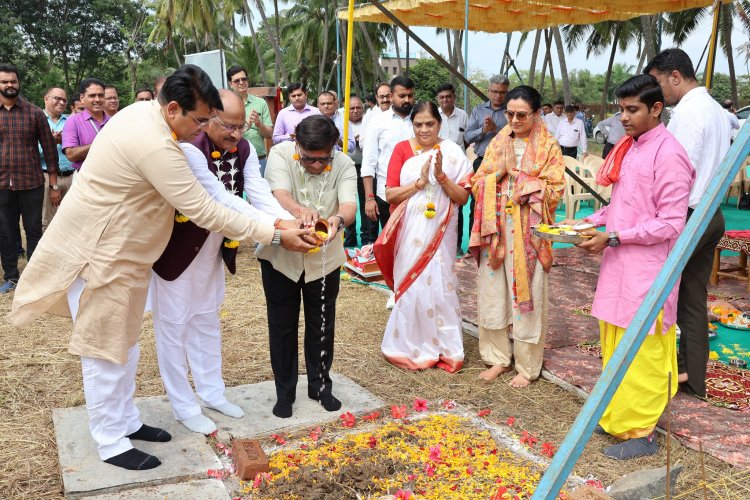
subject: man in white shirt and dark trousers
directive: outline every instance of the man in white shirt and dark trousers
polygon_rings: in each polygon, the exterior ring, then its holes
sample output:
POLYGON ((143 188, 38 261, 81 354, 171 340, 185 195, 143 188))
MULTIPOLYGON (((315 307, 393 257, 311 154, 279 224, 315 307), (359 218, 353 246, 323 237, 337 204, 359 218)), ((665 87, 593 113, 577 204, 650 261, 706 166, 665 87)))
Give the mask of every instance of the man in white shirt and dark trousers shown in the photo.
POLYGON ((588 155, 587 150, 587 138, 583 121, 576 117, 576 111, 574 106, 569 105, 565 107, 565 119, 561 119, 557 125, 554 137, 560 144, 563 155, 577 158, 578 148, 580 147, 583 159, 588 155))
MULTIPOLYGON (((445 83, 437 88, 436 93, 436 98, 439 105, 439 112, 442 118, 439 135, 441 138, 450 140, 458 144, 461 149, 465 150, 464 134, 468 124, 468 114, 462 109, 455 106, 455 89, 453 85, 449 83, 445 83)), ((459 205, 458 210, 458 228, 457 253, 462 255, 463 217, 463 206, 459 205)))
POLYGON ((410 116, 414 102, 414 95, 415 83, 409 77, 397 76, 390 83, 392 104, 390 109, 383 112, 366 125, 361 174, 363 181, 366 201, 365 206, 366 215, 371 221, 380 222, 381 228, 385 226, 390 216, 390 206, 385 200, 385 181, 387 176, 388 166, 392 152, 397 143, 415 137, 410 116), (373 184, 377 179, 377 191, 373 184))
MULTIPOLYGON (((663 51, 650 61, 643 72, 655 76, 662 88, 667 105, 674 106, 667 128, 677 139, 685 149, 696 171, 696 179, 690 192, 688 214, 688 220, 700 201, 729 148, 730 131, 726 113, 722 108, 697 81, 690 57, 682 49, 672 48, 663 51)), ((707 301, 707 286, 713 262, 714 250, 724 233, 724 220, 722 212, 718 209, 700 239, 682 274, 678 300, 677 323, 681 331, 678 359, 678 379, 681 391, 701 397, 706 395, 705 378, 709 353, 707 301)))

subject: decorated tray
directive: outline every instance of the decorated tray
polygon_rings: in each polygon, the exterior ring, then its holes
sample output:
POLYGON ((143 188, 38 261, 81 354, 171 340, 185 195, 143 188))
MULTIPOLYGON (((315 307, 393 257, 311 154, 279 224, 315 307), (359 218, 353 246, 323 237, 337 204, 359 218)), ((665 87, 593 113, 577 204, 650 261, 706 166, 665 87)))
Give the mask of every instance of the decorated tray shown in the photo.
POLYGON ((532 227, 534 234, 539 238, 555 242, 574 244, 578 244, 583 242, 590 238, 590 236, 580 234, 581 231, 594 227, 589 224, 583 224, 575 226, 565 225, 554 225, 540 224, 532 227))
POLYGON ((750 331, 750 326, 747 326, 747 323, 742 323, 728 322, 723 324, 724 327, 736 330, 749 331, 750 331))

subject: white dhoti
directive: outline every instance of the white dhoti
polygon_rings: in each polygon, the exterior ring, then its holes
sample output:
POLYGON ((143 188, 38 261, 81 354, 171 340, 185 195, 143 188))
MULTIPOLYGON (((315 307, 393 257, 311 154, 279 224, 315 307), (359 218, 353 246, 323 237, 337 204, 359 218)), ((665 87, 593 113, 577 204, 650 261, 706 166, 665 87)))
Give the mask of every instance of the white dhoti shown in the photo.
POLYGON ((165 281, 154 273, 152 278, 149 295, 153 311, 153 320, 156 337, 157 359, 162 380, 176 419, 182 421, 200 414, 201 410, 188 379, 188 369, 191 373, 197 394, 207 406, 216 407, 228 402, 224 395, 225 387, 221 372, 221 339, 218 312, 224 297, 225 279, 220 251, 223 238, 220 234, 212 233, 187 269, 174 281, 165 281))
MULTIPOLYGON (((137 431, 143 424, 138 410, 134 404, 135 380, 140 354, 139 344, 136 344, 128 350, 128 358, 126 363, 122 365, 103 359, 81 356, 84 393, 89 420, 90 433, 97 446, 100 459, 105 460, 125 452, 134 447, 127 436, 137 431)), ((67 292, 69 306, 74 322, 79 308, 79 301, 86 282, 78 277, 67 292)))

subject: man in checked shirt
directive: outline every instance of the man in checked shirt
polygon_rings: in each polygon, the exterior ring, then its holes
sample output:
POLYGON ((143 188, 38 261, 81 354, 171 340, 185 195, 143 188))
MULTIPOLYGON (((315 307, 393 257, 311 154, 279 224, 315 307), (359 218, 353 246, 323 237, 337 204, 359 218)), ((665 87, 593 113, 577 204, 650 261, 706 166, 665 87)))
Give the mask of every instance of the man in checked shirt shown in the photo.
POLYGON ((42 212, 45 180, 37 144, 41 144, 49 178, 49 201, 54 206, 60 205, 61 195, 57 184, 58 164, 57 148, 43 111, 19 96, 20 81, 17 69, 10 64, 0 64, 0 257, 4 274, 0 293, 6 293, 14 289, 19 278, 17 244, 18 222, 22 216, 27 242, 27 255, 30 260, 42 233, 42 212))

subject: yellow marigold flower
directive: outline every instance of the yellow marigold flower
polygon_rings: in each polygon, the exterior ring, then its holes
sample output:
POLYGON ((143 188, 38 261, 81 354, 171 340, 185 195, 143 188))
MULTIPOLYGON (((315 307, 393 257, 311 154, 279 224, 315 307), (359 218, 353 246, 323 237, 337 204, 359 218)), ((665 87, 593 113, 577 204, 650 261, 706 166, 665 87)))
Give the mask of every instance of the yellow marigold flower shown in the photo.
POLYGON ((236 240, 232 240, 227 238, 225 238, 223 245, 227 248, 237 248, 240 246, 240 242, 236 240))
POLYGON ((427 209, 424 212, 424 216, 429 219, 434 218, 436 214, 436 212, 435 210, 427 209))
POLYGON ((300 160, 300 155, 298 153, 294 153, 293 156, 293 160, 298 161, 300 160))
POLYGON ((212 151, 211 153, 211 157, 214 159, 218 159, 221 157, 221 153, 218 151, 212 151))
POLYGON ((426 209, 428 210, 432 210, 434 211, 436 207, 434 203, 432 202, 427 202, 426 205, 426 209))
POLYGON ((175 221, 179 223, 184 223, 189 221, 189 218, 178 212, 177 212, 175 216, 175 221))
POLYGON ((712 360, 718 360, 719 358, 719 354, 715 351, 710 351, 709 355, 709 359, 712 360))
POLYGON ((722 353, 728 355, 733 355, 734 353, 734 351, 726 347, 723 347, 722 349, 722 353))

